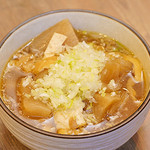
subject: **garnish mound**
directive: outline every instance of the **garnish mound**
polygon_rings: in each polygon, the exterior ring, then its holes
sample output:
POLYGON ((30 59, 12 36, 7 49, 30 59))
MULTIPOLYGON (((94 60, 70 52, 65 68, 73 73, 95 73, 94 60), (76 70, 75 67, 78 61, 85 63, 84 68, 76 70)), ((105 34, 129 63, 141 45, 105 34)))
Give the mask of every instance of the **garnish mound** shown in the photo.
MULTIPOLYGON (((88 44, 84 42, 80 42, 79 44, 73 47, 70 47, 66 46, 66 51, 64 54, 60 54, 55 64, 51 64, 48 70, 48 75, 46 75, 42 78, 37 79, 36 81, 32 81, 32 85, 36 88, 31 90, 31 94, 34 98, 36 101, 36 99, 40 100, 45 103, 51 103, 53 108, 55 109, 61 106, 65 108, 71 108, 72 105, 74 101, 78 101, 82 102, 82 100, 87 99, 91 102, 95 101, 93 97, 93 95, 97 92, 101 90, 101 86, 102 84, 100 78, 100 73, 104 67, 107 59, 104 52, 102 51, 95 50, 92 45, 88 44)), ((28 79, 27 77, 26 82, 28 79)))

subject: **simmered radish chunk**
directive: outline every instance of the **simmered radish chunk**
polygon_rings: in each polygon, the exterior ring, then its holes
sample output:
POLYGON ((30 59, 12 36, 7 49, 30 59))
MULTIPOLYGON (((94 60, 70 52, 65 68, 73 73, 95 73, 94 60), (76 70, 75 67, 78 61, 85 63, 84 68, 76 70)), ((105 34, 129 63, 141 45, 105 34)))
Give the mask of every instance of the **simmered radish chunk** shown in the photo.
POLYGON ((27 98, 24 96, 22 96, 22 107, 23 115, 24 113, 27 117, 28 116, 32 118, 36 118, 34 117, 39 118, 47 118, 51 116, 51 111, 50 107, 49 107, 45 104, 40 101, 36 100, 35 100, 31 97, 32 98, 27 98))
MULTIPOLYGON (((121 100, 120 96, 116 95, 115 96, 111 96, 111 95, 107 93, 105 96, 101 96, 100 94, 96 93, 94 97, 96 101, 96 103, 93 103, 93 112, 98 122, 100 122, 104 119, 108 112, 109 113, 116 113, 119 107, 118 103, 119 105, 121 101, 121 100)), ((115 114, 110 114, 113 115, 115 114)))
POLYGON ((34 118, 47 118, 51 116, 51 107, 48 105, 39 100, 35 100, 31 95, 30 92, 31 94, 31 89, 33 89, 32 85, 31 85, 29 80, 29 84, 26 82, 24 82, 23 83, 24 79, 22 79, 18 87, 19 95, 18 93, 19 100, 21 105, 20 106, 23 114, 29 117, 34 118))
POLYGON ((40 51, 45 51, 45 49, 46 49, 49 42, 55 32, 58 33, 62 34, 66 36, 67 36, 67 38, 65 42, 65 44, 69 45, 70 46, 74 46, 78 44, 78 42, 79 42, 74 30, 71 24, 68 19, 65 19, 55 25, 46 30, 39 35, 35 38, 34 39, 30 45, 30 49, 36 49, 40 51))
POLYGON ((101 78, 102 82, 107 83, 107 85, 110 81, 110 80, 114 79, 115 81, 117 80, 124 75, 131 71, 132 71, 132 63, 123 59, 124 58, 115 58, 115 59, 108 61, 105 66, 103 70, 102 69, 101 78))

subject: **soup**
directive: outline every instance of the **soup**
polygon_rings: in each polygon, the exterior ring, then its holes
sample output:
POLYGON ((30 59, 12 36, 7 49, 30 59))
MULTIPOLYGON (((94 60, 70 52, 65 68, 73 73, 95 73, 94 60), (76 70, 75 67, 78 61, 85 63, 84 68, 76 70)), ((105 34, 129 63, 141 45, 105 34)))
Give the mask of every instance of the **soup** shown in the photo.
POLYGON ((123 45, 114 39, 100 33, 91 32, 74 29, 68 20, 65 19, 45 31, 24 45, 15 52, 7 63, 2 76, 2 82, 1 91, 4 102, 13 113, 26 122, 36 127, 50 132, 54 132, 60 134, 67 134, 72 135, 85 134, 103 130, 111 127, 126 119, 136 111, 142 103, 145 97, 145 85, 143 68, 139 60, 134 55, 134 54, 123 45))

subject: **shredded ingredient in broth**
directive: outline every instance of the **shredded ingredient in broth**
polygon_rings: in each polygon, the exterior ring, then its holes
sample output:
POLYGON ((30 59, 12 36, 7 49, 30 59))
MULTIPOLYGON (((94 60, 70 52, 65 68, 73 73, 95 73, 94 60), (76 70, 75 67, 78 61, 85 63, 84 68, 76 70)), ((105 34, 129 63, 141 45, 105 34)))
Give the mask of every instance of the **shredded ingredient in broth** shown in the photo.
POLYGON ((142 103, 144 99, 144 81, 142 65, 136 57, 124 46, 117 41, 103 34, 78 30, 75 31, 67 19, 65 19, 42 33, 31 41, 26 45, 21 47, 12 57, 4 70, 2 92, 4 101, 9 108, 11 110, 18 116, 26 122, 46 131, 73 135, 84 134, 104 130, 122 121, 135 112, 142 103))

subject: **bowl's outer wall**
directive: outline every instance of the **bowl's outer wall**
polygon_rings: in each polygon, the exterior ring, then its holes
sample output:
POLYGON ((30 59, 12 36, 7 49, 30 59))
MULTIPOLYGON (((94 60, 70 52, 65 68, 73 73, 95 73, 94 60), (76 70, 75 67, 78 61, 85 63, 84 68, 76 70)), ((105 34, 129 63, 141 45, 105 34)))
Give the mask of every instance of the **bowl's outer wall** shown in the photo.
MULTIPOLYGON (((146 73, 147 87, 147 92, 149 91, 150 67, 150 61, 148 52, 142 41, 132 32, 127 28, 123 25, 107 17, 96 14, 89 13, 85 12, 59 12, 57 13, 44 15, 25 24, 12 33, 3 44, 0 50, 0 74, 1 74, 5 65, 9 58, 14 52, 17 49, 22 45, 49 27, 62 20, 63 19, 68 18, 76 29, 100 32, 108 35, 116 39, 122 43, 135 53, 141 61, 143 65, 144 69, 146 73)), ((133 136, 137 131, 143 122, 148 111, 150 106, 149 103, 141 112, 140 114, 135 117, 130 121, 123 126, 117 129, 102 135, 88 138, 73 139, 61 138, 56 138, 51 136, 47 136, 29 129, 19 123, 7 114, 5 110, 3 110, 7 108, 0 108, 1 118, 4 124, 15 137, 28 147, 32 149, 41 149, 45 150, 52 149, 105 149, 115 149, 123 144, 133 136)))

